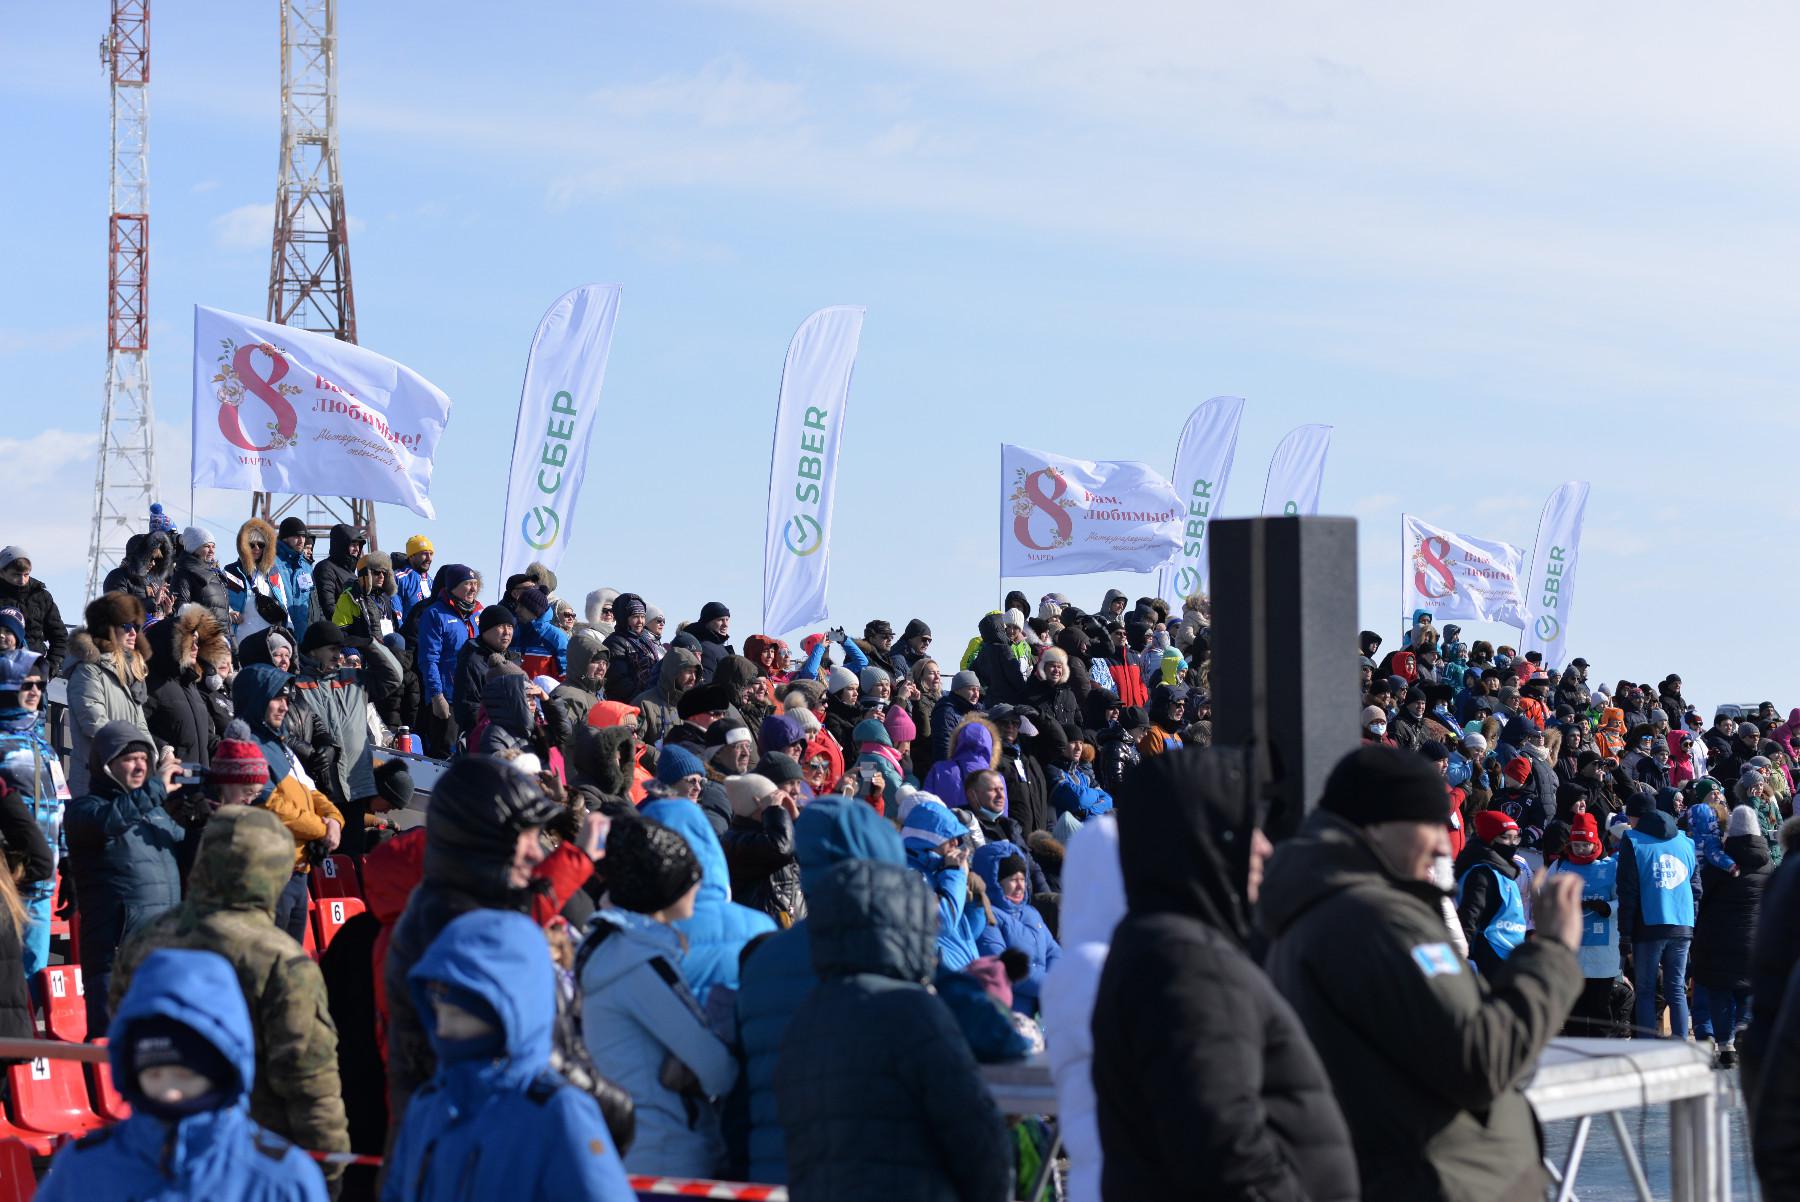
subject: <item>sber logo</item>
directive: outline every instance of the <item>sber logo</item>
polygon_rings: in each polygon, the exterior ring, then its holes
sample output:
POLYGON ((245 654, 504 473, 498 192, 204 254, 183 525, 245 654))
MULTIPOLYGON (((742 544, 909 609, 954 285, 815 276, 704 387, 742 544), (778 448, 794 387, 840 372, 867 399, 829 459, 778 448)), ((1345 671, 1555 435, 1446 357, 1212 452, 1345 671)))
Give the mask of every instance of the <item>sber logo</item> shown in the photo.
POLYGON ((525 542, 534 549, 541 551, 547 549, 555 543, 560 532, 560 517, 554 508, 540 505, 529 509, 521 521, 521 534, 525 542))
POLYGON ((802 514, 791 518, 784 529, 783 540, 785 546, 795 557, 805 557, 815 554, 824 544, 821 527, 817 520, 808 515, 802 514))

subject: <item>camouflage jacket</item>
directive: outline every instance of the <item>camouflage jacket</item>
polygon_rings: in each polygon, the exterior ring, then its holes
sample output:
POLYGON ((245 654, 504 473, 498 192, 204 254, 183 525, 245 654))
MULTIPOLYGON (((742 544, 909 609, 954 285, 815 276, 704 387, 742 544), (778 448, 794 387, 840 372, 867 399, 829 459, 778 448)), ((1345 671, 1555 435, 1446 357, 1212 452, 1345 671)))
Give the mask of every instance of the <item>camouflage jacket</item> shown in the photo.
POLYGON ((185 901, 130 937, 118 952, 110 982, 110 1000, 116 1010, 136 968, 152 950, 166 946, 217 952, 233 965, 248 1005, 256 1035, 256 1072, 249 1113, 256 1122, 307 1150, 348 1151, 350 1146, 337 1060, 337 1034, 328 1010, 326 989, 319 966, 272 921, 277 900, 293 871, 294 839, 278 817, 263 808, 227 805, 209 818, 198 851, 185 901))

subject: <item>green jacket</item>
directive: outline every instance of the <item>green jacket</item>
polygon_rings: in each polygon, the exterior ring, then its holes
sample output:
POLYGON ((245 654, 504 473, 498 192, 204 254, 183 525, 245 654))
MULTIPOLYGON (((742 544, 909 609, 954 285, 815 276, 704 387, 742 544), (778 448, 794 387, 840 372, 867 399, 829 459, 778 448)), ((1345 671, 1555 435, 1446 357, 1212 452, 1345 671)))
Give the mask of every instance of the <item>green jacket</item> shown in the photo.
POLYGON ((115 1010, 127 990, 134 971, 152 951, 164 947, 209 950, 226 958, 237 973, 256 1033, 256 1071, 250 1102, 251 1117, 264 1127, 308 1150, 348 1151, 350 1147, 337 1059, 337 1034, 328 1010, 326 990, 320 968, 273 920, 277 899, 293 872, 294 839, 276 815, 259 807, 225 806, 208 820, 190 877, 187 899, 125 941, 115 960, 109 992, 115 1010))
POLYGON ((1575 953, 1548 940, 1530 939, 1515 951, 1498 980, 1483 979, 1452 949, 1436 887, 1395 877, 1356 827, 1320 810, 1271 858, 1258 902, 1260 924, 1273 940, 1264 969, 1295 1010, 1323 1061, 1350 1128, 1364 1197, 1473 1202, 1542 1197, 1541 1147, 1536 1121, 1519 1087, 1562 1024, 1585 983, 1575 953))

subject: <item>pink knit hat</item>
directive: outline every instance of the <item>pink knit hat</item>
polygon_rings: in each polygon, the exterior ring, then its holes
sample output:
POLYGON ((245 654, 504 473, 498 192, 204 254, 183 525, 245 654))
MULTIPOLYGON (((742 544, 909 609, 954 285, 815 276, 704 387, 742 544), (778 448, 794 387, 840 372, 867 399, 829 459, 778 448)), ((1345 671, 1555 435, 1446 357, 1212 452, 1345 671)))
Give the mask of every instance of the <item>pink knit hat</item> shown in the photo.
POLYGON ((887 709, 884 720, 884 724, 890 738, 895 744, 915 739, 917 735, 916 726, 903 707, 891 704, 887 709))

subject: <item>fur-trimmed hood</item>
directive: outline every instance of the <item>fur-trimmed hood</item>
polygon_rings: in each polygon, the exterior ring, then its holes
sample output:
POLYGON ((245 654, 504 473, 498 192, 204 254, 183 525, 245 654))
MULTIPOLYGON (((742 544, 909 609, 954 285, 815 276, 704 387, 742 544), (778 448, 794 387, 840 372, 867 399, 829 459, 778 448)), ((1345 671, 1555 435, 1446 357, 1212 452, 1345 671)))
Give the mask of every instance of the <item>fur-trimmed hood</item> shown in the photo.
POLYGON ((273 569, 276 563, 278 538, 276 528, 265 520, 253 517, 244 523, 237 532, 236 541, 238 563, 251 566, 258 574, 265 575, 273 569), (250 545, 250 535, 259 533, 263 536, 264 549, 260 556, 253 555, 250 545))
POLYGON ((996 725, 984 715, 971 712, 953 731, 950 744, 952 758, 964 747, 986 754, 986 770, 993 770, 998 767, 1002 743, 996 725), (971 731, 972 726, 980 729, 986 735, 984 748, 979 733, 971 731))
POLYGON ((131 576, 147 581, 165 581, 171 572, 178 548, 167 533, 160 531, 151 531, 133 536, 128 540, 124 558, 124 567, 131 576), (158 549, 163 553, 160 564, 155 563, 158 549))
POLYGON ((380 591, 382 595, 391 598, 396 594, 397 588, 395 573, 388 554, 374 550, 361 557, 356 566, 359 577, 365 569, 374 568, 384 572, 383 585, 380 591))
POLYGON ((216 672, 221 668, 229 668, 231 661, 230 645, 222 627, 205 606, 190 602, 173 616, 152 626, 140 639, 140 646, 147 640, 150 650, 148 664, 158 677, 179 675, 182 670, 192 669, 198 677, 208 675, 201 662, 213 665, 216 672))

